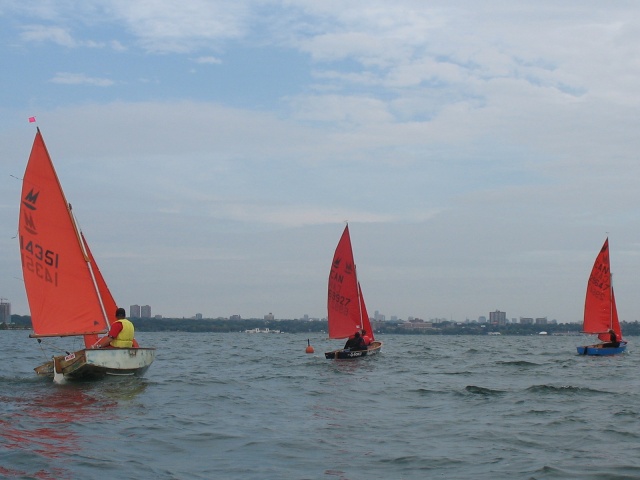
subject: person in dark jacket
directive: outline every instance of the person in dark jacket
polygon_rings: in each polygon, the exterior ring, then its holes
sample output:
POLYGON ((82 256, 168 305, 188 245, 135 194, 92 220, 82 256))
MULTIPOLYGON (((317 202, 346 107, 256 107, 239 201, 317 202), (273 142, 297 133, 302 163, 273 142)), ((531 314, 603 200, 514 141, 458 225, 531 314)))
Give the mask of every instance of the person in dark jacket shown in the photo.
POLYGON ((345 344, 344 349, 348 349, 352 351, 359 350, 366 350, 367 348, 363 338, 358 330, 354 335, 354 336, 349 338, 345 344))
POLYGON ((609 332, 610 338, 609 342, 601 344, 603 348, 617 348, 620 346, 620 342, 614 330, 610 329, 609 328, 608 334, 609 332))

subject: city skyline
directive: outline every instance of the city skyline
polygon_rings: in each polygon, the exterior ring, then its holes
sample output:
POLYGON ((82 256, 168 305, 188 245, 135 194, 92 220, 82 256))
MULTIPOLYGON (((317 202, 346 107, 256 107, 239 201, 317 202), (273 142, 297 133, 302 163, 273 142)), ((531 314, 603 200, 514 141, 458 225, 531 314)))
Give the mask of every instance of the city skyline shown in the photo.
MULTIPOLYGON (((412 321, 417 320, 421 321, 436 322, 450 321, 458 323, 494 323, 491 318, 492 314, 498 312, 504 315, 505 323, 530 323, 536 323, 540 320, 551 323, 580 323, 582 322, 560 321, 554 318, 550 319, 548 317, 528 316, 509 317, 506 312, 498 310, 493 311, 486 315, 479 315, 475 318, 456 319, 452 318, 415 316, 411 315, 405 318, 402 318, 396 315, 387 315, 376 310, 373 315, 370 315, 370 319, 376 321, 387 321, 391 322, 398 321, 412 321)), ((183 318, 206 319, 231 318, 247 319, 282 320, 289 320, 296 319, 312 321, 322 320, 326 320, 326 315, 322 316, 314 316, 306 313, 295 317, 279 317, 271 312, 258 317, 246 317, 241 314, 235 313, 227 315, 214 315, 208 316, 201 313, 196 313, 192 315, 182 315, 175 317, 171 317, 160 314, 156 314, 152 315, 150 305, 139 305, 135 304, 129 306, 129 318, 183 318)), ((2 320, 2 313, 8 311, 11 316, 11 303, 6 299, 0 300, 0 323, 2 320)), ((28 313, 24 314, 14 313, 17 315, 28 315, 28 313)))

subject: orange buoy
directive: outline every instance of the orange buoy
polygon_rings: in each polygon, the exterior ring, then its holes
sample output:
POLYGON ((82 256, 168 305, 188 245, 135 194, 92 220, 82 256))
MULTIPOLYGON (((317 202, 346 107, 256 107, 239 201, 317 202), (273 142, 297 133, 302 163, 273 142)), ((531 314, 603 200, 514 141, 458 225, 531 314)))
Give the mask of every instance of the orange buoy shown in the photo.
POLYGON ((306 353, 311 354, 309 353, 314 353, 314 349, 310 344, 309 338, 308 340, 308 346, 306 348, 306 353))

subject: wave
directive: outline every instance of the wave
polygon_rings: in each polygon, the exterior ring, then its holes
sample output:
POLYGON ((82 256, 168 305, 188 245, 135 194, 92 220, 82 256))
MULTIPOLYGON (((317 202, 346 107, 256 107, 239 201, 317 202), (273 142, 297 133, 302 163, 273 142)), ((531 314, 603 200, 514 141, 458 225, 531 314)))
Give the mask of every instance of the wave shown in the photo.
POLYGON ((499 365, 514 366, 521 366, 528 367, 539 366, 539 364, 532 362, 520 360, 515 360, 517 361, 503 361, 495 362, 499 365))
POLYGON ((534 385, 526 389, 526 391, 534 393, 559 393, 563 394, 586 393, 613 393, 611 392, 585 387, 579 387, 568 385, 548 385, 544 384, 542 385, 534 385))
POLYGON ((465 387, 465 390, 470 393, 474 394, 487 395, 496 395, 505 393, 504 391, 496 390, 472 385, 468 385, 470 386, 465 387))

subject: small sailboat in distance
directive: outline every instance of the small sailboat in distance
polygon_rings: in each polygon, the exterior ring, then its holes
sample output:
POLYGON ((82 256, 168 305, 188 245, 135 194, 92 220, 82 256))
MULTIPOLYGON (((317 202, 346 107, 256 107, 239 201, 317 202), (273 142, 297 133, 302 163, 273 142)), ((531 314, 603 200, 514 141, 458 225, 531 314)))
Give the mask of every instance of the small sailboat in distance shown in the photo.
POLYGON ((341 349, 325 353, 325 359, 342 359, 355 358, 378 353, 382 346, 382 342, 375 340, 359 282, 358 282, 348 226, 347 224, 335 251, 330 270, 328 285, 328 319, 329 339, 343 339, 352 337, 357 332, 365 330, 371 341, 366 349, 341 349))
POLYGON ((604 343, 576 347, 579 355, 615 355, 625 351, 627 344, 623 339, 617 311, 610 267, 610 261, 609 246, 607 237, 595 261, 587 285, 584 311, 583 332, 596 335, 604 343))
POLYGON ((34 338, 78 336, 84 337, 84 349, 58 356, 34 369, 38 375, 75 380, 99 378, 109 375, 142 375, 154 361, 156 348, 116 348, 90 349, 100 334, 109 331, 110 319, 115 320, 116 304, 99 269, 86 240, 76 223, 59 181, 39 128, 34 141, 23 179, 19 217, 19 244, 25 288, 30 309, 34 338))

